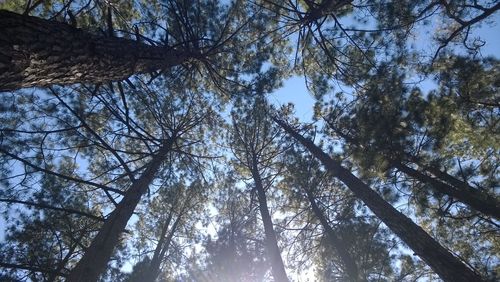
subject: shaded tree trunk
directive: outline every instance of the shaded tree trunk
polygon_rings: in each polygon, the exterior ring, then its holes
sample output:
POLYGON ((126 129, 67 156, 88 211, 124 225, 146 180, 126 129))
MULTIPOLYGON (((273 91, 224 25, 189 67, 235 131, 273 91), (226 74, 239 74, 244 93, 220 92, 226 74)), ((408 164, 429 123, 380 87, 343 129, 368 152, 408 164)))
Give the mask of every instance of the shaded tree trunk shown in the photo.
MULTIPOLYGON (((437 178, 434 178, 421 171, 414 169, 398 160, 391 162, 392 167, 421 182, 429 184, 434 190, 454 198, 459 201, 467 205, 473 209, 484 214, 500 219, 500 202, 495 198, 472 187, 466 183, 433 166, 425 165, 416 157, 405 155, 403 157, 408 159, 420 167, 425 171, 435 176, 437 178)), ((348 142, 356 146, 360 146, 363 148, 355 139, 342 132, 331 124, 328 123, 330 128, 334 130, 337 134, 348 142)))
POLYGON ((354 258, 350 254, 347 245, 344 241, 330 225, 328 221, 319 207, 316 202, 310 190, 305 189, 307 197, 311 205, 313 212, 320 222, 324 229, 330 242, 331 247, 335 249, 341 260, 349 277, 350 281, 367 281, 360 275, 358 267, 354 258))
POLYGON ((284 265, 278 245, 276 235, 274 230, 272 221, 267 204, 266 196, 263 185, 262 180, 257 167, 257 160, 253 159, 253 167, 251 171, 254 181, 257 192, 257 196, 259 203, 259 207, 264 226, 265 235, 267 252, 269 256, 271 263, 273 277, 275 282, 284 282, 289 281, 285 269, 284 265))
MULTIPOLYGON (((165 255, 169 248, 171 242, 181 218, 180 214, 175 221, 170 229, 169 235, 165 237, 166 233, 163 233, 159 243, 156 248, 152 259, 149 266, 149 271, 145 280, 143 281, 150 282, 154 282, 157 278, 160 273, 160 267, 165 255)), ((165 226, 168 228, 168 225, 165 226)))
POLYGON ((188 54, 166 47, 154 46, 123 38, 109 37, 90 33, 67 24, 14 13, 0 9, 0 91, 14 90, 25 87, 42 87, 57 84, 92 83, 103 83, 111 81, 122 80, 134 74, 151 72, 160 69, 164 69, 181 64, 190 58, 188 54))
POLYGON ((314 156, 319 159, 332 175, 344 183, 354 194, 358 198, 363 201, 378 218, 386 225, 421 258, 444 280, 452 282, 483 281, 481 277, 468 267, 425 232, 422 228, 396 209, 386 201, 377 193, 348 170, 341 166, 340 162, 333 159, 312 142, 301 135, 291 127, 285 123, 275 118, 272 119, 279 125, 291 136, 303 145, 314 156))
POLYGON ((174 142, 173 137, 168 140, 154 157, 139 179, 137 179, 127 191, 123 198, 112 213, 108 217, 88 248, 82 258, 68 276, 66 281, 73 282, 82 282, 97 281, 99 277, 105 269, 115 247, 118 243, 122 232, 124 231, 128 221, 132 215, 143 194, 145 194, 155 175, 159 170, 161 165, 164 161, 165 157, 170 151, 174 142))
MULTIPOLYGON (((451 186, 437 179, 399 162, 395 162, 394 167, 397 169, 411 177, 423 183, 427 183, 433 187, 437 191, 452 197, 457 200, 469 206, 473 209, 487 215, 500 219, 500 205, 496 199, 477 190, 467 185, 461 187, 451 186)), ((433 174, 438 173, 440 175, 445 174, 441 171, 437 172, 435 170, 433 174)))

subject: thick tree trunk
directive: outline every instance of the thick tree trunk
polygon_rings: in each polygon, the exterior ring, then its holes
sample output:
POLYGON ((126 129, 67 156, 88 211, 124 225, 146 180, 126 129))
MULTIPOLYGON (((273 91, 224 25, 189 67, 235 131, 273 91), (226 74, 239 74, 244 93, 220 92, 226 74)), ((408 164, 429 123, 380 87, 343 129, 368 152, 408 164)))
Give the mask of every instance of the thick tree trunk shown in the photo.
POLYGON ((185 53, 162 47, 149 45, 125 38, 108 37, 90 33, 63 23, 18 14, 0 9, 0 91, 14 90, 25 87, 42 87, 57 84, 92 83, 103 83, 111 81, 122 80, 134 74, 145 73, 178 65, 191 58, 185 53))
POLYGON ((266 194, 265 193, 260 174, 256 165, 257 161, 255 159, 253 162, 252 174, 257 192, 258 199, 259 203, 259 207, 264 226, 266 245, 267 252, 269 256, 271 263, 273 277, 275 282, 285 282, 289 281, 285 269, 284 265, 278 245, 276 235, 274 230, 272 221, 267 204, 266 194))
MULTIPOLYGON (((469 206, 473 209, 487 215, 500 219, 500 206, 497 200, 492 197, 481 192, 469 186, 452 186, 445 183, 426 174, 399 162, 396 162, 394 167, 409 176, 414 178, 423 183, 427 183, 437 191, 452 197, 457 200, 469 206)), ((443 173, 440 171, 436 172, 435 169, 433 175, 436 173, 440 175, 439 178, 443 173)), ((453 185, 455 183, 449 183, 453 185)))
POLYGON ((367 281, 360 274, 356 262, 347 249, 347 245, 344 241, 330 225, 328 221, 325 217, 323 213, 317 204, 312 194, 308 189, 303 189, 306 191, 307 197, 311 205, 313 212, 320 222, 323 227, 332 246, 336 251, 342 262, 346 272, 347 272, 350 281, 367 281))
POLYGON ((155 175, 159 171, 160 167, 173 144, 174 140, 172 138, 168 140, 154 157, 139 179, 137 179, 127 191, 122 199, 115 209, 106 220, 82 258, 68 276, 66 281, 73 282, 84 282, 97 281, 99 277, 105 269, 115 247, 118 243, 121 235, 140 200, 143 194, 145 194, 155 175))
POLYGON ((354 194, 358 198, 364 202, 378 218, 379 218, 404 242, 436 272, 443 280, 452 282, 483 281, 481 277, 463 263, 437 242, 421 228, 387 202, 368 186, 348 170, 341 166, 340 162, 336 161, 318 147, 311 141, 302 136, 291 127, 285 123, 275 118, 272 119, 278 124, 290 135, 310 151, 315 157, 319 159, 332 175, 344 183, 354 194))

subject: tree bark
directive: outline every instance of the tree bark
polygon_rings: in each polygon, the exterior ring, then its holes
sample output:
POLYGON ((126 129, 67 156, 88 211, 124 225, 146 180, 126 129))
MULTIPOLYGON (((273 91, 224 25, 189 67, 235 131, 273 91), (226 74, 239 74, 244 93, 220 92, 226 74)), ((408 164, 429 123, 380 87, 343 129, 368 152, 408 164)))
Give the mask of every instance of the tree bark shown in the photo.
POLYGON ((253 167, 251 171, 254 181, 257 192, 258 199, 259 203, 259 207, 264 226, 267 253, 268 253, 271 264, 274 281, 279 282, 285 282, 289 281, 285 269, 284 265, 278 245, 276 235, 274 230, 272 221, 267 204, 266 196, 262 182, 262 180, 257 167, 257 162, 254 158, 253 163, 253 167))
POLYGON ((311 192, 306 187, 305 191, 308 199, 311 205, 313 212, 320 222, 323 227, 332 246, 336 251, 339 256, 348 275, 350 281, 367 281, 360 274, 356 262, 349 252, 347 246, 343 240, 331 226, 321 210, 317 204, 311 192))
POLYGON ((452 282, 483 281, 482 278, 453 255, 430 236, 419 226, 387 202, 367 185, 348 170, 343 167, 339 162, 333 159, 312 142, 301 135, 291 127, 285 123, 275 118, 272 119, 279 125, 291 136, 309 150, 312 155, 319 159, 332 175, 344 183, 354 194, 358 198, 363 201, 378 218, 387 226, 421 258, 444 280, 452 282))
POLYGON ((187 61, 191 57, 184 52, 177 51, 171 48, 150 45, 124 38, 108 37, 91 33, 64 23, 47 20, 25 15, 21 15, 0 9, 0 91, 16 90, 25 87, 43 87, 56 84, 93 83, 103 83, 125 79, 133 74, 150 72, 175 66, 187 61))
POLYGON ((116 245, 118 244, 120 237, 140 200, 142 195, 146 193, 149 186, 153 180, 155 175, 159 170, 161 165, 164 161, 165 157, 171 149, 175 139, 172 137, 161 147, 159 151, 153 158, 144 172, 139 179, 137 179, 127 191, 122 199, 115 209, 106 220, 82 258, 70 273, 67 278, 67 282, 84 282, 97 281, 102 272, 104 271, 116 245))

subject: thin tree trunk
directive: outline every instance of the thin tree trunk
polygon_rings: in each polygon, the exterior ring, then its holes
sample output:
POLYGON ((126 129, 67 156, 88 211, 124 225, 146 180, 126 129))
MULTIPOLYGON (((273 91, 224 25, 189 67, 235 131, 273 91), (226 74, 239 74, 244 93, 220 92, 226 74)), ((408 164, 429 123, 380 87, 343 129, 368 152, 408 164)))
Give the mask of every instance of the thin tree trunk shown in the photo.
POLYGON ((308 149, 312 155, 319 159, 332 175, 344 183, 354 194, 358 198, 364 202, 378 218, 379 218, 404 242, 436 272, 443 280, 453 282, 483 281, 481 277, 463 263, 437 242, 421 228, 387 202, 368 186, 348 170, 341 166, 340 162, 333 159, 312 142, 301 135, 288 125, 274 117, 273 120, 285 130, 290 135, 308 149))
POLYGON ((271 264, 274 281, 279 282, 284 282, 289 281, 285 269, 284 265, 278 245, 276 235, 274 230, 272 221, 267 204, 266 196, 262 182, 262 180, 257 167, 257 161, 253 159, 253 167, 251 172, 253 177, 257 193, 259 203, 259 207, 264 226, 266 242, 267 251, 271 264))
POLYGON ((475 210, 487 215, 500 219, 500 204, 493 198, 472 188, 451 186, 417 170, 399 162, 395 162, 394 167, 397 169, 411 177, 415 178, 421 182, 430 184, 435 190, 441 193, 452 197, 461 202, 466 204, 475 210))
MULTIPOLYGON (((143 281, 150 282, 154 282, 157 278, 160 273, 160 267, 165 255, 169 248, 171 242, 181 218, 180 214, 173 224, 167 237, 162 237, 161 247, 155 250, 155 253, 150 263, 149 268, 148 277, 143 281)), ((165 236, 165 234, 162 235, 165 236)))
POLYGON ((155 175, 159 170, 161 165, 164 161, 165 157, 171 149, 175 138, 170 138, 153 158, 149 165, 139 179, 137 179, 127 191, 122 199, 115 209, 106 220, 82 258, 68 276, 67 281, 72 282, 85 282, 96 281, 105 269, 116 245, 118 244, 121 233, 124 231, 128 221, 132 215, 141 198, 142 195, 146 193, 149 186, 153 180, 155 175))
POLYGON ((331 244, 330 245, 335 249, 341 260, 349 277, 349 281, 367 281, 360 274, 356 262, 347 249, 347 245, 344 241, 330 225, 328 221, 325 217, 323 213, 317 204, 310 190, 306 188, 305 190, 312 209, 315 215, 319 220, 324 229, 331 244))
POLYGON ((0 91, 14 90, 25 87, 42 87, 57 84, 92 83, 103 83, 111 81, 122 80, 134 74, 151 72, 160 69, 164 69, 181 64, 190 58, 188 54, 164 47, 149 45, 125 38, 109 37, 90 33, 67 24, 14 13, 0 9, 0 91))
MULTIPOLYGON (((500 203, 498 200, 491 196, 478 190, 433 166, 423 165, 421 161, 418 158, 407 155, 403 156, 408 159, 431 174, 438 178, 438 179, 432 177, 418 170, 412 168, 400 161, 394 161, 392 164, 393 167, 423 183, 429 184, 433 189, 443 194, 450 196, 463 203, 475 210, 484 214, 500 219, 500 203)), ((337 134, 348 142, 356 146, 360 146, 363 148, 355 139, 343 133, 332 125, 333 124, 328 123, 330 128, 334 130, 337 134)))

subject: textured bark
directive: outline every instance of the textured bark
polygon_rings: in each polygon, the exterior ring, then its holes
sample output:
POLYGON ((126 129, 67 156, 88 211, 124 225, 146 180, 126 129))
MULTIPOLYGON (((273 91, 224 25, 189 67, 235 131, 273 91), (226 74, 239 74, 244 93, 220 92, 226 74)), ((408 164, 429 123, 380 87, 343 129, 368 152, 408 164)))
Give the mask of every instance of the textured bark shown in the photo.
MULTIPOLYGON (((395 168, 408 175, 424 183, 427 183, 437 191, 450 196, 459 201, 469 206, 473 209, 487 215, 500 219, 500 205, 496 199, 477 190, 467 185, 457 186, 452 186, 445 183, 428 175, 399 162, 394 165, 395 168)), ((439 170, 433 170, 433 174, 442 178, 444 173, 439 170)), ((453 185, 458 183, 449 183, 453 185)))
POLYGON ((252 176, 256 187, 259 204, 259 207, 264 226, 266 246, 267 251, 271 264, 274 281, 279 282, 284 282, 289 281, 285 269, 284 265, 278 245, 276 235, 274 230, 272 221, 267 204, 267 200, 263 185, 262 180, 257 167, 257 160, 253 160, 252 176))
POLYGON ((344 183, 354 194, 358 198, 364 202, 376 216, 382 220, 387 226, 438 274, 443 280, 452 282, 483 281, 482 278, 453 255, 430 236, 424 230, 403 214, 396 209, 382 198, 366 184, 354 175, 348 170, 341 166, 340 162, 333 159, 312 142, 301 135, 288 125, 280 120, 273 118, 274 121, 282 127, 285 131, 309 150, 312 155, 319 159, 332 175, 344 183))
POLYGON ((167 154, 171 149, 174 139, 169 139, 154 157, 139 179, 134 182, 115 209, 106 220, 82 258, 68 276, 66 281, 73 282, 84 282, 97 281, 102 272, 104 271, 116 245, 118 244, 121 233, 124 231, 128 221, 132 215, 143 194, 145 194, 155 175, 159 170, 167 154))
POLYGON ((25 87, 42 87, 57 84, 92 83, 103 83, 111 81, 122 80, 134 74, 145 73, 178 65, 191 58, 185 53, 164 47, 154 46, 123 38, 108 37, 91 33, 74 27, 67 24, 14 13, 0 9, 0 91, 13 90, 25 87))
POLYGON ((336 251, 342 262, 346 272, 347 272, 350 281, 367 281, 360 274, 356 262, 349 252, 344 241, 334 229, 330 225, 328 221, 325 217, 323 213, 317 204, 312 194, 308 189, 303 189, 306 191, 307 197, 311 205, 313 212, 320 222, 323 227, 332 246, 336 251))

